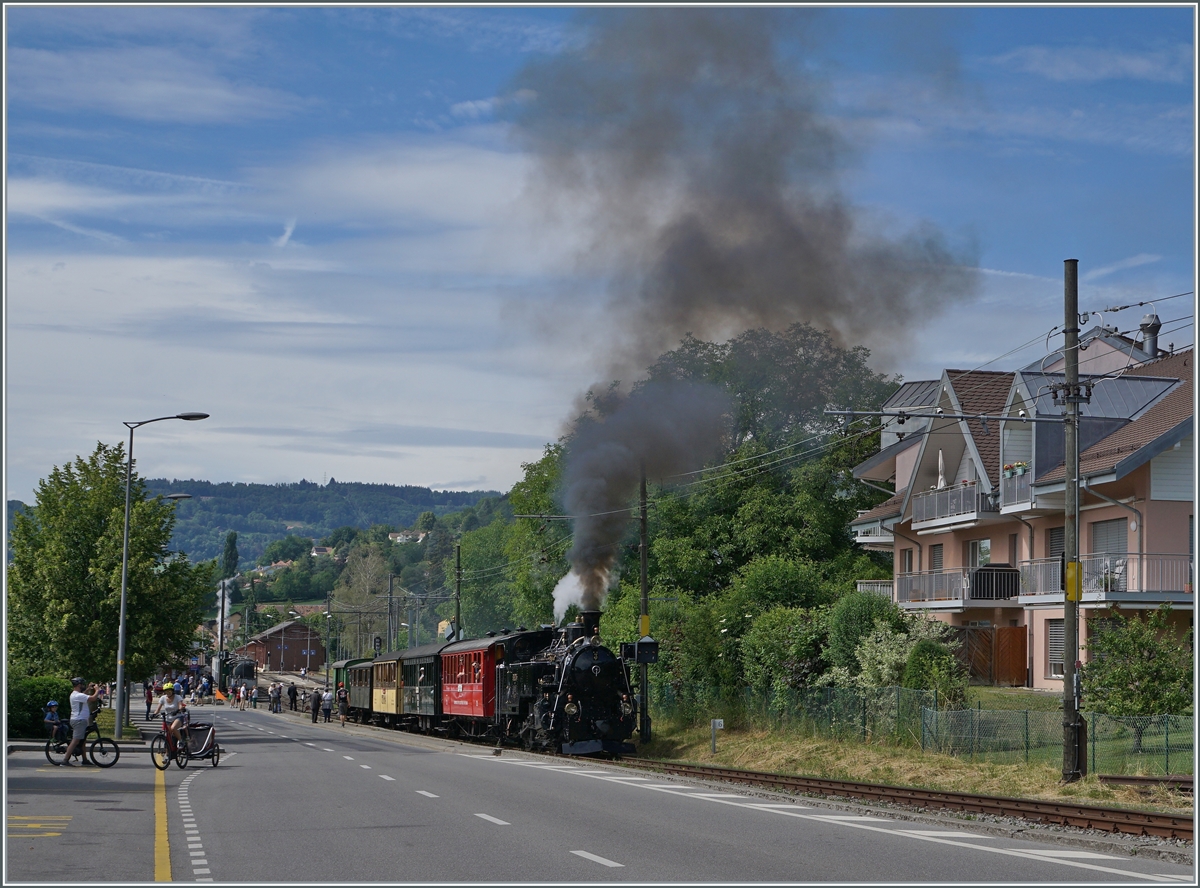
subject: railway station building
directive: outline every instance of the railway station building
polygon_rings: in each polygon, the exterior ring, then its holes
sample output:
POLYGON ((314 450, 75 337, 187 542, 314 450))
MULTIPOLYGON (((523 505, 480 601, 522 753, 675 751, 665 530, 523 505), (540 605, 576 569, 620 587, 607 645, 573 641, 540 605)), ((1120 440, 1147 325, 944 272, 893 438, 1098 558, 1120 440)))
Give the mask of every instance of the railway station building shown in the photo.
POLYGON ((274 671, 299 672, 302 667, 310 671, 322 668, 325 662, 325 651, 323 637, 299 621, 284 621, 250 638, 245 645, 236 649, 235 653, 253 660, 259 668, 274 671))
MULTIPOLYGON (((903 383, 883 408, 925 415, 884 418, 880 451, 853 470, 858 480, 897 492, 872 510, 860 513, 851 526, 861 546, 893 555, 893 581, 862 585, 893 598, 904 610, 922 611, 957 628, 973 682, 1061 690, 1064 664, 1064 593, 1061 587, 1065 520, 1064 441, 1061 423, 1027 421, 1029 417, 1053 418, 1066 412, 1052 397, 1050 385, 1064 381, 1062 356, 1053 355, 1013 372, 945 370, 939 379, 903 383), (1000 420, 939 418, 938 414, 1004 417, 1000 420)), ((1089 621, 1107 619, 1115 606, 1125 612, 1171 603, 1177 632, 1192 624, 1194 607, 1193 400, 1194 353, 1191 348, 1170 354, 1158 351, 1154 340, 1134 341, 1099 326, 1081 335, 1080 383, 1091 385, 1091 402, 1081 405, 1079 551, 1083 574, 1078 633, 1081 659, 1086 662, 1089 621)))

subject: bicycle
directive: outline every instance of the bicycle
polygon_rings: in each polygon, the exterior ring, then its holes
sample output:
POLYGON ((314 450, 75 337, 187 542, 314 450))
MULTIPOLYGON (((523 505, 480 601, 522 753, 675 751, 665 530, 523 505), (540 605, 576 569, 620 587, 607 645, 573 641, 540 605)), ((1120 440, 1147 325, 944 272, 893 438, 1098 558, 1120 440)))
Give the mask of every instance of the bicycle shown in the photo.
POLYGON ((152 740, 150 746, 151 761, 158 770, 166 770, 173 758, 180 769, 186 768, 190 758, 188 736, 188 724, 181 726, 182 743, 176 743, 168 721, 165 717, 162 723, 162 729, 152 740))
MULTIPOLYGON (((85 751, 93 765, 102 768, 107 768, 116 764, 120 756, 120 750, 115 741, 101 736, 96 722, 93 718, 85 733, 84 744, 80 748, 80 755, 85 751), (88 747, 87 737, 94 734, 95 738, 88 747)), ((48 761, 55 766, 63 763, 66 751, 71 742, 70 731, 67 723, 61 723, 46 743, 45 754, 48 761)))

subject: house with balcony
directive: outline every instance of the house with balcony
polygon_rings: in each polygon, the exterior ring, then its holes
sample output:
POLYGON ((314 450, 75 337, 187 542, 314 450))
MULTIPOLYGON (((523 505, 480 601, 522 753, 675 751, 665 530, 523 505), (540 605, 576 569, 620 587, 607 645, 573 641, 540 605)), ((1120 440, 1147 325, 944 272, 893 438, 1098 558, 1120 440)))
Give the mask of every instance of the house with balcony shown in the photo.
MULTIPOLYGON (((883 441, 880 452, 854 469, 855 476, 871 485, 889 482, 898 492, 851 522, 857 540, 866 547, 894 553, 893 599, 904 609, 927 611, 931 616, 988 639, 991 677, 1040 688, 1060 688, 1064 653, 1062 557, 1066 516, 1062 425, 1056 421, 1066 411, 1053 400, 1051 385, 1062 381, 1061 362, 1055 355, 1012 373, 944 371, 917 442, 901 449, 894 440, 883 441), (1000 420, 945 418, 941 415, 1000 416, 1000 420)), ((1078 638, 1086 646, 1088 619, 1104 617, 1111 608, 1152 608, 1171 601, 1180 631, 1192 621, 1194 534, 1192 412, 1193 351, 1159 354, 1153 344, 1131 346, 1103 327, 1081 336, 1092 356, 1080 366, 1102 372, 1080 375, 1092 398, 1081 408, 1079 549, 1084 578, 1078 638)))

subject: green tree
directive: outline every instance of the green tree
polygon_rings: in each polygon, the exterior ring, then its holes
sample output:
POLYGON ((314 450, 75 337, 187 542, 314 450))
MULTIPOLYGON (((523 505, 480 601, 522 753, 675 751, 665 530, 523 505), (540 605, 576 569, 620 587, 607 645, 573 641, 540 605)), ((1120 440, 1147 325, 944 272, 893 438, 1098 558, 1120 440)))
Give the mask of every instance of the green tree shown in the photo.
POLYGON ((257 562, 261 565, 269 565, 281 561, 293 561, 310 553, 314 542, 309 538, 293 534, 268 544, 263 554, 257 562))
POLYGON ((221 562, 221 579, 237 576, 239 558, 237 546, 237 531, 230 531, 226 537, 223 555, 221 562))
MULTIPOLYGON (((1187 715, 1193 712, 1194 662, 1191 627, 1180 636, 1170 624, 1171 605, 1165 603, 1145 616, 1127 616, 1114 606, 1111 620, 1089 620, 1090 638, 1085 647, 1090 655, 1081 672, 1083 698, 1088 709, 1114 716, 1187 715)), ((1143 727, 1135 727, 1135 751, 1140 750, 1143 727)))
MULTIPOLYGON (((78 673, 101 681, 115 678, 119 622, 124 516, 125 465, 123 447, 99 444, 91 455, 55 469, 37 485, 36 504, 23 515, 15 516, 9 537, 13 559, 8 568, 8 665, 35 674, 67 676, 78 673)), ((190 653, 193 634, 203 618, 204 599, 215 581, 213 564, 192 565, 183 553, 169 551, 175 507, 160 497, 148 498, 143 480, 134 473, 130 483, 131 510, 127 590, 127 676, 146 676, 165 663, 179 662, 190 653)))
MULTIPOLYGON (((530 626, 553 620, 553 588, 570 567, 563 556, 569 544, 569 528, 559 522, 519 517, 507 530, 504 551, 507 560, 512 566, 509 577, 512 587, 514 619, 530 626)), ((522 464, 524 477, 514 485, 509 495, 509 501, 515 514, 558 514, 554 495, 560 480, 565 451, 563 444, 548 444, 540 460, 522 464)))
POLYGON ((419 516, 416 523, 416 529, 419 531, 427 532, 433 529, 437 522, 437 517, 433 511, 424 511, 419 516))
POLYGON ((775 607, 758 617, 742 639, 742 654, 747 684, 762 695, 776 695, 810 686, 825 671, 824 646, 827 634, 826 610, 795 607, 775 607))
POLYGON ((846 670, 852 675, 857 675, 861 669, 861 664, 856 654, 859 645, 869 634, 884 632, 901 633, 905 632, 905 622, 898 606, 889 599, 874 593, 864 592, 854 592, 841 597, 833 607, 830 619, 829 640, 827 654, 832 665, 846 670))

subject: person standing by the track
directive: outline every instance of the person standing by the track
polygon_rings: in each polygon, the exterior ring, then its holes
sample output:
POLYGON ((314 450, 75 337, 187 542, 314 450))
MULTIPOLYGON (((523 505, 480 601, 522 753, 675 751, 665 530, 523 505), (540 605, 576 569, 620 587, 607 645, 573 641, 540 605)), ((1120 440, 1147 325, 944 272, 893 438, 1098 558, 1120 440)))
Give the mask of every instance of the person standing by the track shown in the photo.
POLYGON ((325 690, 321 699, 321 705, 324 723, 329 723, 330 719, 333 702, 333 692, 329 690, 325 690))
POLYGON ((291 711, 297 711, 297 705, 298 691, 294 682, 291 682, 287 692, 289 698, 291 711))
POLYGON ((318 721, 318 717, 320 710, 321 700, 322 696, 319 689, 314 689, 311 696, 310 700, 312 719, 312 723, 316 724, 318 721))

